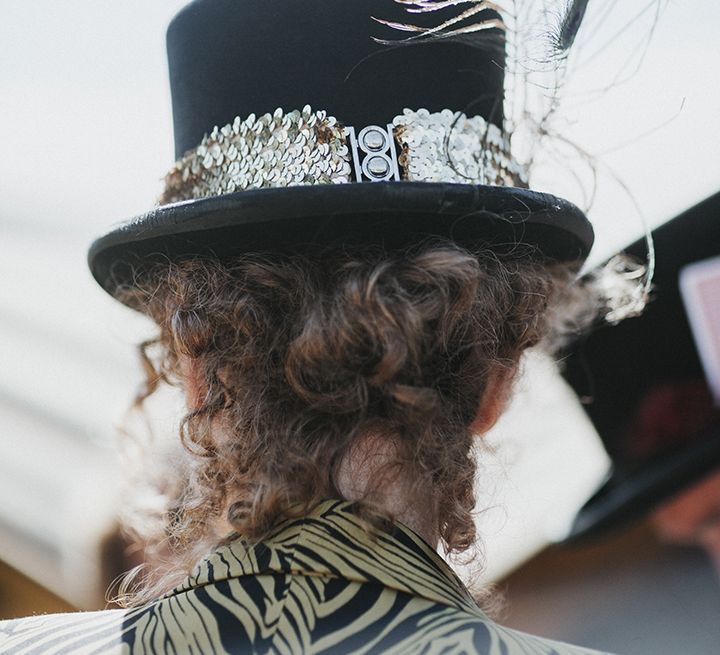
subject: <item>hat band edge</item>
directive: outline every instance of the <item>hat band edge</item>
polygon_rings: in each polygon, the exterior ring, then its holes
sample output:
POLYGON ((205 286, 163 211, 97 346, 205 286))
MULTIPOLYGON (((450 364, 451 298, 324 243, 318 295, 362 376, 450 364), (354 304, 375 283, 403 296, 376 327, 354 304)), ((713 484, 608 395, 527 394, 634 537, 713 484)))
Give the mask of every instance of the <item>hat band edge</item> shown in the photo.
POLYGON ((244 119, 237 116, 232 123, 213 129, 194 150, 188 151, 165 176, 165 188, 159 200, 160 205, 227 194, 249 189, 270 188, 290 186, 385 181, 435 182, 527 188, 527 171, 512 157, 509 138, 495 125, 478 116, 468 117, 463 113, 446 109, 439 112, 406 109, 386 126, 370 125, 358 130, 351 126, 345 126, 325 111, 313 111, 307 104, 303 109, 286 112, 280 109, 257 118, 253 113, 244 119))

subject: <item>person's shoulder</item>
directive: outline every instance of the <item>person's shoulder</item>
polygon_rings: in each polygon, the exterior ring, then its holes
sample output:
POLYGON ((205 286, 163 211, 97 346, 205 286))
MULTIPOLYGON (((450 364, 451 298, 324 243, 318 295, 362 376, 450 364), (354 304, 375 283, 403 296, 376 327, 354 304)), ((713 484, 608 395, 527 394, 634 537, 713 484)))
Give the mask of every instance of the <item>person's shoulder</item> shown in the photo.
POLYGON ((447 624, 449 628, 451 624, 453 629, 444 637, 457 640, 456 644, 462 651, 479 655, 610 655, 609 653, 553 640, 529 634, 513 629, 505 627, 483 616, 479 616, 463 612, 459 612, 455 619, 447 624), (464 618, 458 622, 460 613, 464 618))
MULTIPOLYGON (((404 623, 415 626, 408 631, 397 625, 398 634, 385 634, 378 644, 379 650, 368 649, 367 639, 358 651, 369 653, 385 652, 383 645, 403 646, 402 653, 424 652, 429 642, 452 652, 463 652, 472 655, 603 655, 597 651, 541 638, 501 626, 478 612, 434 604, 431 608, 425 607, 420 615, 424 618, 416 624, 406 615, 404 623)), ((147 610, 157 612, 163 604, 162 600, 149 608, 133 610, 111 610, 34 616, 21 619, 0 621, 0 654, 5 655, 31 652, 76 655, 101 652, 105 655, 117 655, 132 652, 136 642, 138 624, 155 625, 155 621, 145 621, 147 610)), ((213 647, 200 652, 221 652, 213 647)), ((182 648, 173 647, 170 652, 181 652, 182 648)), ((350 638, 345 642, 349 646, 354 640, 350 638)), ((165 652, 160 648, 151 652, 165 652)), ((368 633, 360 631, 367 638, 368 633)))
MULTIPOLYGON (((611 655, 610 653, 586 647, 566 643, 540 637, 507 628, 502 628, 501 632, 507 644, 522 644, 526 650, 518 649, 517 653, 540 653, 550 655, 611 655)), ((513 653, 517 652, 508 647, 504 652, 513 653)))
POLYGON ((4 655, 23 652, 35 652, 50 653, 54 652, 77 653, 91 652, 93 647, 102 647, 102 652, 109 655, 121 651, 122 645, 120 638, 122 625, 128 612, 121 610, 105 610, 101 611, 38 615, 18 619, 0 620, 0 652, 4 655), (97 642, 89 643, 96 638, 97 642))

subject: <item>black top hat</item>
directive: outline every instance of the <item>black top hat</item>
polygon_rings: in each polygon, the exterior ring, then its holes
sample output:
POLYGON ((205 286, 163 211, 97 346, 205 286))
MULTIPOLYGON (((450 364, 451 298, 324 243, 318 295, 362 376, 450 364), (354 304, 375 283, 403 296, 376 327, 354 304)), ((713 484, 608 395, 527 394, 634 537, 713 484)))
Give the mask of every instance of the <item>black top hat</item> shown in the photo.
MULTIPOLYGON (((641 516, 711 470, 720 466, 720 409, 714 405, 685 309, 679 283, 680 271, 687 265, 720 255, 720 192, 653 231, 657 262, 653 297, 642 317, 627 320, 616 326, 604 326, 584 340, 566 361, 565 376, 581 398, 587 399, 586 410, 598 431, 614 465, 610 477, 582 508, 574 521, 568 541, 587 538, 618 528, 641 516)), ((630 254, 644 258, 646 247, 643 239, 628 248, 630 254)))
POLYGON ((88 260, 96 280, 111 294, 118 284, 128 283, 136 265, 156 255, 224 254, 337 242, 377 242, 398 246, 428 235, 447 236, 461 243, 532 244, 546 257, 566 261, 585 259, 593 242, 592 228, 582 212, 564 199, 527 190, 523 170, 513 161, 503 123, 504 33, 497 13, 486 10, 452 24, 454 28, 481 26, 485 45, 428 34, 393 47, 377 40, 398 38, 398 23, 430 26, 461 15, 467 6, 459 5, 408 14, 433 2, 397 2, 393 0, 315 0, 310 4, 287 0, 195 0, 177 15, 167 30, 177 163, 167 178, 161 205, 95 241, 88 260))

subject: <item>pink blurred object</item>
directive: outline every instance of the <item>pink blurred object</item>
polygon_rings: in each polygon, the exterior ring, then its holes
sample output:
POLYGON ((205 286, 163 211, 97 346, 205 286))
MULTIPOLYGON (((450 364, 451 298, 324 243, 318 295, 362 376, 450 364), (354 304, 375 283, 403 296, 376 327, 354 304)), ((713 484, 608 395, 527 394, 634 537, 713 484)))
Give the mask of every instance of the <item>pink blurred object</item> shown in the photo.
POLYGON ((720 257, 716 257, 689 265, 680 271, 680 288, 695 342, 716 404, 720 406, 720 257))

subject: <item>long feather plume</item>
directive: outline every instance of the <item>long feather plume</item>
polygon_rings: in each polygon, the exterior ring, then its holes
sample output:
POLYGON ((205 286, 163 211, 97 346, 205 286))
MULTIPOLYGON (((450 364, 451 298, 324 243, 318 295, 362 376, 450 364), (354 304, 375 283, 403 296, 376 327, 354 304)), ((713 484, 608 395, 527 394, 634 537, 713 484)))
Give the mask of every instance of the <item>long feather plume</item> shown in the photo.
MULTIPOLYGON (((550 132, 546 128, 557 106, 558 93, 564 77, 562 62, 566 60, 587 10, 589 0, 502 0, 495 2, 488 0, 388 0, 401 7, 408 16, 408 20, 388 20, 381 16, 372 17, 376 22, 404 35, 395 39, 375 38, 375 42, 394 47, 441 40, 460 41, 471 46, 484 49, 503 49, 506 69, 505 110, 507 133, 514 133, 525 123, 530 140, 538 142, 550 132), (410 16, 423 16, 427 18, 419 26, 410 16), (427 20, 432 16, 437 16, 437 21, 427 20)), ((531 166, 536 143, 527 148, 526 164, 531 166)))
MULTIPOLYGON (((407 36, 396 39, 374 39, 379 43, 395 47, 442 40, 458 41, 481 49, 498 48, 504 51, 505 77, 504 97, 499 98, 504 107, 504 131, 512 139, 513 155, 530 170, 531 178, 536 164, 565 165, 570 176, 575 176, 580 193, 587 193, 586 184, 575 168, 585 166, 594 186, 600 162, 564 136, 563 124, 557 117, 560 94, 568 68, 576 64, 576 56, 568 63, 582 25, 587 20, 589 0, 501 0, 502 4, 484 0, 391 0, 408 13, 408 22, 373 17, 377 22, 407 36), (435 25, 416 25, 409 16, 430 16, 443 11, 435 25)), ((650 232, 646 229, 648 244, 647 266, 624 275, 614 259, 598 274, 598 280, 615 280, 606 285, 608 290, 607 321, 615 323, 627 316, 639 314, 647 299, 652 280, 654 257, 650 232), (617 280, 623 276, 622 294, 618 295, 617 280)), ((592 18, 597 28, 618 3, 611 2, 592 18)), ((670 0, 650 0, 641 15, 656 5, 658 15, 661 5, 670 0)), ((583 45, 592 38, 592 32, 587 29, 583 45)), ((591 205, 593 192, 587 199, 591 205)))

